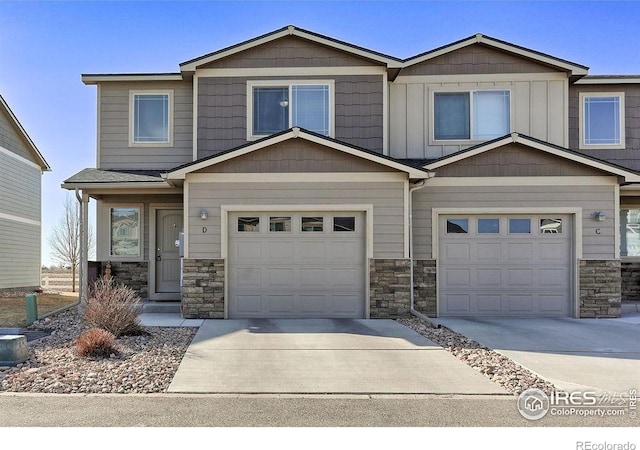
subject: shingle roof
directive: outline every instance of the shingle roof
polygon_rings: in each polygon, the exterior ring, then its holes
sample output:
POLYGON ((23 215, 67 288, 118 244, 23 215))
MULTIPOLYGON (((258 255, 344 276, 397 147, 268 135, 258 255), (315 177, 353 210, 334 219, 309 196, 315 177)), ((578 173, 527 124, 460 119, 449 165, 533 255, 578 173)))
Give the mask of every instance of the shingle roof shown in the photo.
POLYGON ((161 176, 162 171, 151 171, 121 170, 104 170, 92 168, 86 168, 64 181, 65 184, 107 183, 147 183, 152 182, 165 183, 161 176))

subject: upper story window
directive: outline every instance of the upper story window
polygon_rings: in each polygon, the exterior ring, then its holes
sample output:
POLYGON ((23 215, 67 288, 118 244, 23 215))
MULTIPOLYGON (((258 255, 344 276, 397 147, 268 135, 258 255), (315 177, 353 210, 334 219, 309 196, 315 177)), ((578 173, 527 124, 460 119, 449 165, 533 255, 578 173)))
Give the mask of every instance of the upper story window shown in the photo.
POLYGON ((327 136, 333 136, 333 81, 328 81, 314 80, 310 81, 290 81, 270 82, 254 81, 248 83, 248 139, 267 136, 297 126, 313 132, 327 136))
POLYGON ((172 144, 172 118, 173 96, 172 91, 130 91, 130 145, 135 146, 168 146, 172 144))
POLYGON ((510 90, 484 90, 476 91, 436 92, 433 98, 434 140, 453 140, 457 141, 472 140, 488 140, 508 134, 510 130, 510 90))
POLYGON ((625 143, 624 134, 624 93, 580 93, 580 121, 581 125, 580 138, 580 148, 624 148, 625 143))

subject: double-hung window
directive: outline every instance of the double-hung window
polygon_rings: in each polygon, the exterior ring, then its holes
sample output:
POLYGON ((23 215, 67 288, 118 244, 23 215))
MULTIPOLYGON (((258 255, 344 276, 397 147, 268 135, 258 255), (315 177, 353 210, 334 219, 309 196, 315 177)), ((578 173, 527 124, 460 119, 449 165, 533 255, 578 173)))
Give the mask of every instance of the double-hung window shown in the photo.
POLYGON ((249 112, 248 117, 248 130, 249 138, 255 138, 267 136, 294 127, 299 127, 322 135, 333 136, 333 82, 329 81, 312 80, 301 82, 260 82, 254 81, 248 83, 249 112))
POLYGON ((169 146, 172 142, 172 91, 130 91, 130 145, 135 146, 169 146))
POLYGON ((580 120, 581 124, 580 143, 580 148, 624 148, 624 93, 580 93, 580 120))
POLYGON ((479 90, 474 91, 434 92, 433 101, 434 130, 433 135, 435 141, 464 141, 468 140, 477 141, 492 139, 510 133, 510 90, 479 90))

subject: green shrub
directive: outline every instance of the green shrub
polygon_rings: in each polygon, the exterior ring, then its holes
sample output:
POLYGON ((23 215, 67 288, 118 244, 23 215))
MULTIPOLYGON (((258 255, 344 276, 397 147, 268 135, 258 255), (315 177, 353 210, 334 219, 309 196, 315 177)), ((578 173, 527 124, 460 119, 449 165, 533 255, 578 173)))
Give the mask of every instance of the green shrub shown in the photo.
POLYGON ((108 331, 97 328, 91 328, 78 337, 74 344, 75 353, 79 356, 84 357, 92 357, 97 358, 104 357, 108 357, 112 354, 117 354, 118 352, 115 346, 116 337, 108 331))
POLYGON ((140 300, 133 289, 121 283, 117 283, 112 279, 99 278, 93 285, 83 312, 83 318, 90 326, 107 330, 117 337, 124 335, 139 335, 144 333, 139 321, 140 307, 140 300))

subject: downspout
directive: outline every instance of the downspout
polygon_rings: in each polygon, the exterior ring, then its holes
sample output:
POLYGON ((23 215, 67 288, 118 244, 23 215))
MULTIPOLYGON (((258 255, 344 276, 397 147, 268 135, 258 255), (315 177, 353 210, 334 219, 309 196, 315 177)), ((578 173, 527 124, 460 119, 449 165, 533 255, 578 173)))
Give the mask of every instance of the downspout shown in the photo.
POLYGON ((427 316, 414 309, 414 273, 413 228, 413 192, 424 188, 427 184, 428 178, 422 180, 418 183, 409 189, 409 248, 410 264, 411 268, 410 273, 410 313, 415 316, 421 319, 433 328, 438 328, 441 326, 435 323, 427 316))
POLYGON ((87 283, 88 261, 88 197, 85 202, 85 194, 81 195, 79 189, 75 188, 75 195, 80 207, 80 248, 79 281, 79 301, 78 305, 80 310, 85 305, 87 298, 87 283))

